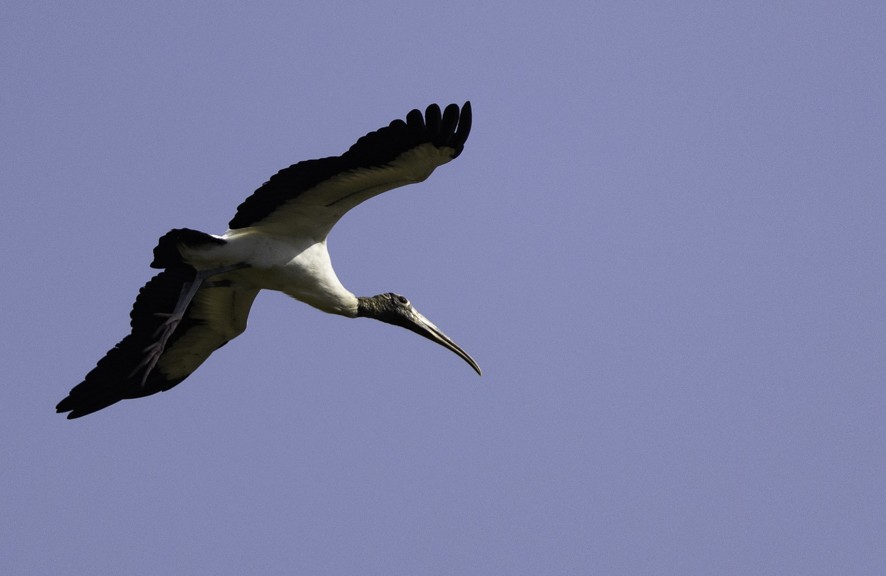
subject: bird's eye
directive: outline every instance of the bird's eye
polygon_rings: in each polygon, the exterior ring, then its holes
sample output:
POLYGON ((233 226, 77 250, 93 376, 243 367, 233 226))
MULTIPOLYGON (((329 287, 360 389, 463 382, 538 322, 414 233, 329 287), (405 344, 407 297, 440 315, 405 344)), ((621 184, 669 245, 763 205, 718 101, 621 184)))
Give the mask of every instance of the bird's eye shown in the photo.
POLYGON ((399 303, 403 305, 405 305, 409 304, 409 303, 408 299, 403 296, 397 295, 396 297, 399 303))

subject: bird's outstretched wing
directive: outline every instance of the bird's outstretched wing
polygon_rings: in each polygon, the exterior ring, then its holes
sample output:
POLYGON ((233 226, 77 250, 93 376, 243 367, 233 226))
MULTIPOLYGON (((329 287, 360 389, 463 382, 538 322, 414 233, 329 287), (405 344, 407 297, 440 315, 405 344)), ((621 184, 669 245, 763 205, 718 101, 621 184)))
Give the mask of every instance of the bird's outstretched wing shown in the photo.
POLYGON ((167 269, 153 277, 139 292, 131 312, 131 333, 110 350, 56 408, 59 413, 68 412, 68 418, 77 418, 99 410, 124 399, 143 397, 172 388, 188 376, 216 350, 245 330, 248 314, 258 290, 244 288, 221 277, 204 283, 188 307, 183 318, 169 338, 153 369, 149 369, 145 377, 147 351, 155 344, 166 318, 176 305, 185 284, 194 278, 194 271, 186 265, 167 269))
POLYGON ((453 159, 461 153, 470 131, 472 119, 470 101, 461 106, 451 104, 442 112, 437 104, 430 105, 423 114, 418 110, 412 110, 404 120, 395 120, 388 125, 359 139, 349 150, 340 156, 303 161, 282 170, 273 176, 241 204, 229 225, 231 231, 254 226, 268 233, 284 235, 300 235, 322 241, 338 220, 349 210, 363 201, 393 188, 424 180, 439 166, 453 159))

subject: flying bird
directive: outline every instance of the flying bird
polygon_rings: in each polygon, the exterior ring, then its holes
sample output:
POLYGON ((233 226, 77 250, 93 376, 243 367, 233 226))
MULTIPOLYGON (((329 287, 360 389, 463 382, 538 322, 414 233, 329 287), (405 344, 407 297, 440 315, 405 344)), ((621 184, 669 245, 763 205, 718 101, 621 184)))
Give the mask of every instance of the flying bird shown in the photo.
POLYGON ((472 119, 470 101, 460 107, 452 103, 442 111, 433 103, 422 113, 415 109, 387 126, 363 136, 343 155, 299 162, 275 174, 240 205, 227 230, 220 236, 185 228, 172 230, 158 240, 151 267, 162 270, 141 288, 131 311, 131 333, 111 349, 55 409, 70 419, 93 413, 121 400, 143 397, 173 388, 196 370, 213 352, 244 331, 252 302, 261 289, 280 291, 325 312, 353 318, 367 317, 406 328, 456 353, 480 375, 481 371, 475 360, 420 313, 401 295, 390 293, 358 298, 341 284, 332 267, 326 240, 331 229, 349 209, 390 189, 425 180, 439 166, 459 156, 468 137, 472 119))

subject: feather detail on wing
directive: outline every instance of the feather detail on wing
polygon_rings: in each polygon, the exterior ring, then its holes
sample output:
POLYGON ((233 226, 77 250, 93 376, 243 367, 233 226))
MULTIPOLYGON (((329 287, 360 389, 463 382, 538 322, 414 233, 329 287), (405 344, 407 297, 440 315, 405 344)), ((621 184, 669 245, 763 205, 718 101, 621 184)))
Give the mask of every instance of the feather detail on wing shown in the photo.
POLYGON ((258 290, 242 288, 224 279, 214 279, 205 283, 195 296, 179 325, 170 337, 154 368, 144 377, 144 361, 146 350, 154 343, 165 318, 173 309, 180 295, 183 285, 194 277, 192 268, 181 266, 168 269, 154 276, 139 292, 131 312, 131 333, 110 350, 57 407, 58 412, 69 412, 68 418, 77 418, 94 412, 124 399, 142 397, 170 389, 186 378, 216 350, 245 330, 249 310, 258 290))
POLYGON ((424 115, 418 110, 411 111, 404 120, 394 120, 389 126, 363 136, 346 152, 340 156, 300 162, 278 172, 241 204, 229 225, 232 230, 248 227, 258 227, 269 233, 286 235, 296 233, 322 240, 338 220, 349 210, 360 203, 387 190, 424 180, 439 166, 459 156, 471 129, 471 106, 467 101, 461 108, 451 103, 442 113, 436 104, 429 106, 424 115))

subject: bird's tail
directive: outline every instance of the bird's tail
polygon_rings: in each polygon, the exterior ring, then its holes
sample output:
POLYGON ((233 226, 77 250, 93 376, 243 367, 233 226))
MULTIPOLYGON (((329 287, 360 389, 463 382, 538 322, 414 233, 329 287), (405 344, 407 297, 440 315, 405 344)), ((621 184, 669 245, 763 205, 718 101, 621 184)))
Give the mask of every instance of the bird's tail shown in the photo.
POLYGON ((185 228, 171 230, 160 238, 157 245, 154 249, 154 258, 150 266, 159 269, 166 269, 179 267, 183 265, 190 265, 184 260, 180 248, 185 247, 192 248, 226 244, 225 240, 200 231, 185 228))

